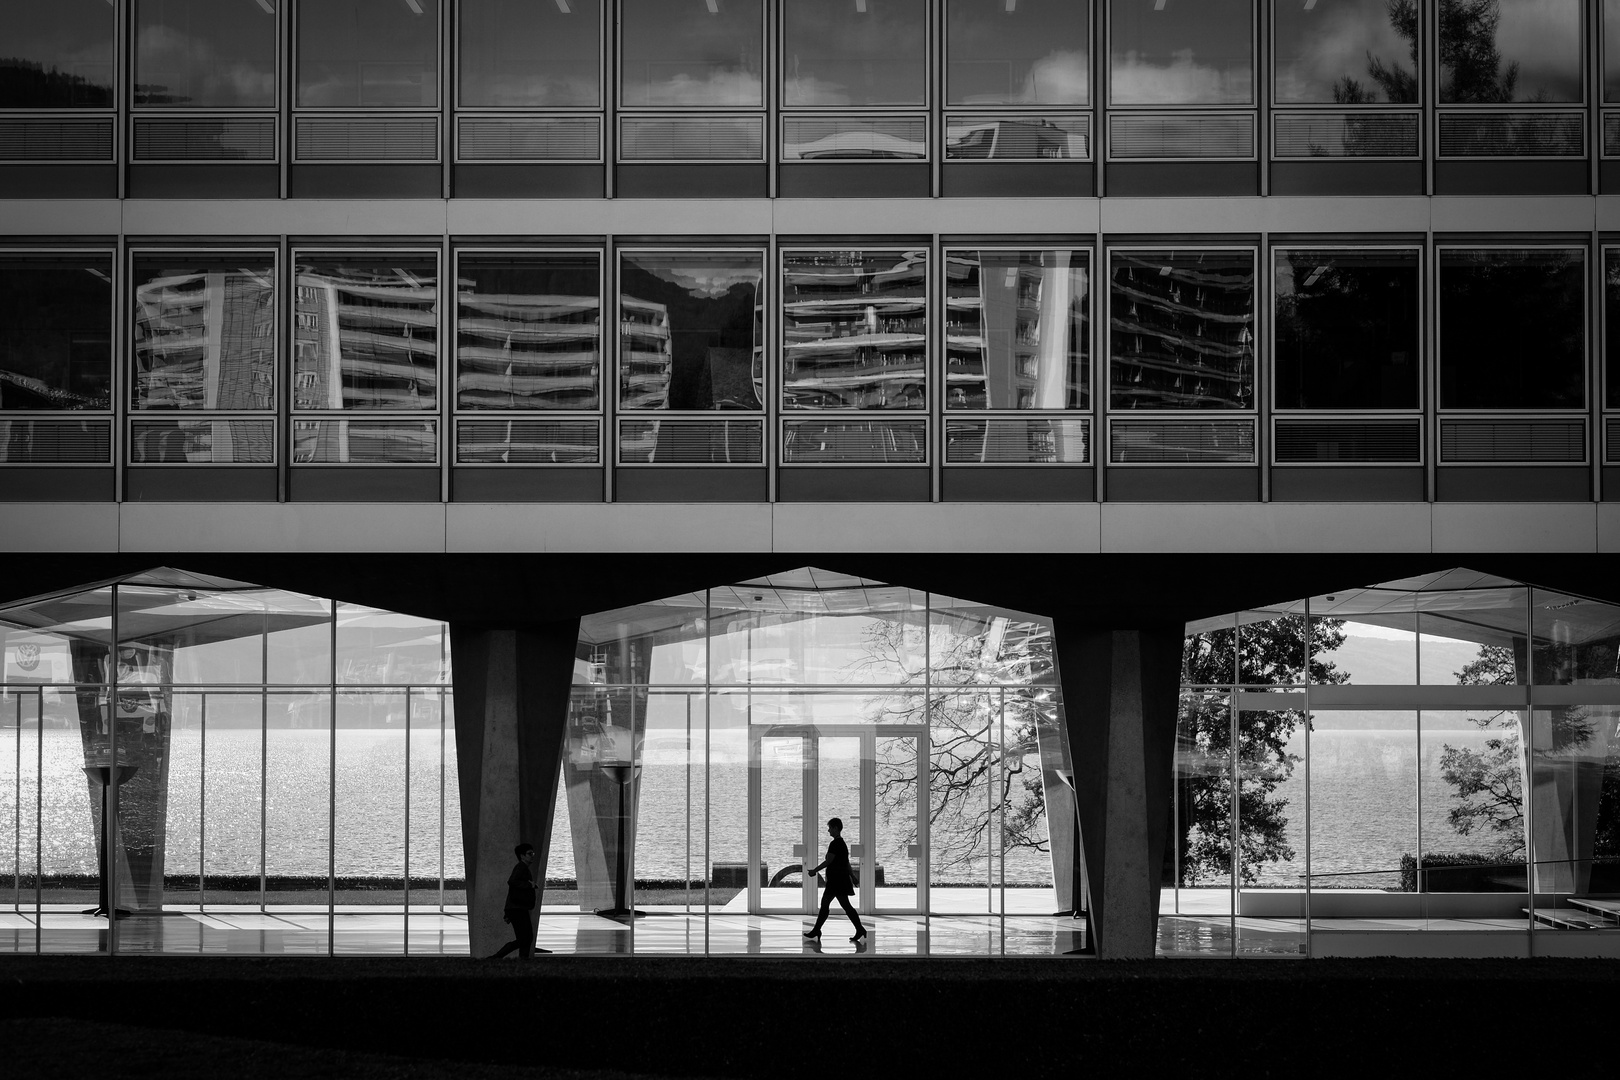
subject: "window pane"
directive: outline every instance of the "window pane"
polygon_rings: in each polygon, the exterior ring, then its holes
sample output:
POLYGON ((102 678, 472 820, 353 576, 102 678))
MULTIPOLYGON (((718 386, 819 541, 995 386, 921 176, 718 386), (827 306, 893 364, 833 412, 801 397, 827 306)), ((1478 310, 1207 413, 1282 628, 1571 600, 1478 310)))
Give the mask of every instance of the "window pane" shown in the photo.
POLYGON ((0 410, 77 410, 110 408, 112 286, 110 257, 97 254, 79 256, 11 256, 0 258, 0 410))
POLYGON ((950 104, 1006 104, 1083 105, 1089 101, 1089 5, 1071 0, 1028 0, 1010 7, 1005 0, 951 0, 948 13, 947 44, 947 99, 950 104))
POLYGON ((4 44, 0 49, 0 108, 79 107, 112 107, 113 101, 115 8, 101 0, 0 0, 0 26, 4 26, 4 44))
POLYGON ((763 256, 753 252, 694 252, 647 251, 621 254, 619 290, 619 316, 621 328, 620 405, 626 409, 717 410, 762 408, 762 326, 759 294, 763 277, 763 256))
POLYGON ((1440 101, 1448 103, 1549 102, 1578 102, 1582 100, 1582 0, 1439 0, 1440 101))
POLYGON ((294 410, 362 409, 429 410, 435 408, 437 383, 437 260, 417 254, 358 253, 302 256, 296 268, 296 320, 294 338, 294 410))
POLYGON ((947 297, 946 330, 947 353, 946 404, 950 409, 1085 409, 1089 376, 1090 273, 1087 252, 1058 251, 951 251, 946 258, 947 297))
POLYGON ((376 108, 397 107, 436 107, 438 99, 439 0, 321 0, 297 5, 297 105, 307 107, 376 108))
POLYGON ((1415 0, 1322 0, 1307 5, 1285 1, 1275 5, 1276 100, 1280 103, 1324 104, 1413 103, 1418 102, 1417 61, 1418 7, 1415 0))
POLYGON ((927 308, 927 252, 922 250, 827 250, 786 252, 783 257, 783 405, 791 409, 922 409, 926 408, 927 308))
POLYGON ((1188 105, 1247 104, 1252 101, 1253 31, 1250 0, 1112 0, 1110 100, 1121 105, 1188 105))
POLYGON ((1604 34, 1603 55, 1605 59, 1604 82, 1604 101, 1609 102, 1620 100, 1620 0, 1604 0, 1603 15, 1604 34))
POLYGON ((1440 407, 1451 409, 1487 408, 1498 409, 1581 408, 1584 401, 1584 258, 1581 249, 1539 250, 1449 250, 1440 252, 1440 407))
POLYGON ((1620 251, 1609 251, 1605 257, 1604 312, 1606 331, 1604 336, 1607 395, 1607 408, 1620 408, 1620 251))
POLYGON ((139 104, 208 107, 276 107, 276 86, 278 22, 274 3, 262 5, 244 0, 137 0, 134 101, 139 104))
POLYGON ((783 9, 783 104, 789 106, 886 106, 926 104, 927 9, 924 0, 788 0, 783 9))
POLYGON ((262 410, 273 408, 275 353, 274 259, 261 251, 238 255, 142 255, 134 260, 132 409, 176 409, 262 410))
POLYGON ((1253 338, 1254 272, 1252 255, 1246 251, 1116 251, 1112 254, 1110 315, 1111 403, 1112 408, 1191 409, 1251 408, 1253 401, 1253 338))
POLYGON ((763 20, 761 0, 726 0, 706 5, 698 0, 623 0, 621 6, 622 104, 628 106, 762 106, 763 20))
POLYGON ((457 409, 595 409, 599 406, 600 336, 600 258, 594 254, 558 254, 554 255, 464 256, 459 263, 456 357, 457 369, 457 409))
POLYGON ((461 107, 589 107, 601 105, 601 6, 599 0, 568 0, 561 4, 536 0, 463 0, 459 7, 460 102, 461 107))
POLYGON ((1419 406, 1419 254, 1415 251, 1292 250, 1275 253, 1276 326, 1276 404, 1279 409, 1405 409, 1419 406))

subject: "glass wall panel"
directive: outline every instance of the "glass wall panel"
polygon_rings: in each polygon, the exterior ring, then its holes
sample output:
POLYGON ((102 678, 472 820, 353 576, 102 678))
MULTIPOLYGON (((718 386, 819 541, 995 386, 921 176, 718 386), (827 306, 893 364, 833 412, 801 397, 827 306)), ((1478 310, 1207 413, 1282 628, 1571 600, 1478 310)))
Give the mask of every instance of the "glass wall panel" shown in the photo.
POLYGON ((1037 251, 955 250, 946 252, 946 406, 951 409, 1084 409, 1089 405, 1090 357, 1090 260, 1088 252, 1069 250, 1037 251))
POLYGON ((166 905, 193 905, 203 903, 203 789, 206 748, 205 725, 206 709, 220 700, 220 692, 176 690, 172 692, 168 739, 167 790, 164 824, 164 848, 161 861, 163 888, 162 903, 166 905))
POLYGON ((1580 0, 1439 0, 1438 33, 1440 69, 1440 99, 1441 103, 1583 102, 1583 5, 1580 0))
POLYGON ((1237 739, 1233 756, 1237 774, 1237 810, 1239 890, 1235 946, 1238 955, 1297 956, 1305 951, 1306 826, 1305 769, 1309 717, 1297 708, 1236 710, 1237 739))
POLYGON ((1313 890, 1400 891, 1402 859, 1418 852, 1418 802, 1417 721, 1416 712, 1384 711, 1315 711, 1312 722, 1310 768, 1311 873, 1313 890))
POLYGON ((1165 4, 1165 0, 1110 0, 1110 99, 1114 105, 1233 105, 1253 103, 1253 29, 1252 0, 1200 0, 1165 4))
POLYGON ((1343 250, 1280 250, 1275 253, 1276 408, 1283 409, 1416 409, 1420 403, 1421 366, 1421 268, 1419 251, 1363 251, 1343 250))
POLYGON ((1311 632, 1312 682, 1334 684, 1409 685, 1417 683, 1418 669, 1416 615, 1413 599, 1409 594, 1387 593, 1376 590, 1360 590, 1311 599, 1311 632))
MULTIPOLYGON (((708 903, 711 910, 722 908, 747 891, 749 874, 754 873, 762 886, 782 867, 750 866, 748 824, 749 719, 747 691, 721 690, 709 694, 706 767, 707 805, 704 863, 709 873, 708 903)), ((741 953, 749 950, 747 936, 709 926, 708 952, 713 953, 741 953)))
POLYGON ((1170 836, 1166 851, 1166 866, 1170 871, 1168 893, 1161 904, 1158 949, 1161 955, 1229 955, 1233 946, 1233 843, 1236 827, 1232 743, 1233 717, 1228 693, 1184 691, 1177 726, 1170 836))
POLYGON ((88 252, 76 255, 0 255, 0 410, 104 410, 110 408, 111 362, 112 261, 108 255, 88 252))
POLYGON ((924 250, 801 250, 783 252, 783 406, 788 409, 923 410, 927 406, 926 366, 928 346, 928 252, 924 250))
POLYGON ((301 107, 360 108, 435 108, 438 102, 440 0, 299 0, 295 9, 297 44, 297 105, 301 107))
POLYGON ((1403 864, 1403 889, 1411 889, 1414 870, 1417 890, 1424 894, 1423 911, 1428 928, 1455 928, 1458 921, 1469 916, 1524 922, 1523 909, 1527 906, 1525 860, 1524 776, 1525 756, 1518 710, 1483 709, 1466 711, 1425 710, 1421 715, 1421 863, 1403 864), (1491 894, 1502 898, 1496 908, 1469 908, 1448 893, 1491 894))
POLYGON ((1620 0, 1603 0, 1602 18, 1603 22, 1603 46, 1604 68, 1603 101, 1608 102, 1620 101, 1620 0))
MULTIPOLYGON (((326 788, 325 754, 317 761, 288 754, 289 702, 246 694, 208 694, 208 716, 199 719, 202 729, 202 834, 203 902, 210 907, 245 905, 256 908, 267 899, 261 892, 261 873, 267 874, 274 903, 310 903, 311 882, 289 880, 304 869, 296 855, 308 850, 306 819, 300 796, 311 784, 326 788)), ((320 903, 324 904, 326 812, 324 796, 318 819, 321 886, 320 903)))
POLYGON ((460 107, 495 108, 514 107, 555 108, 598 107, 601 103, 602 6, 599 0, 565 0, 561 3, 536 3, 531 0, 463 0, 458 6, 460 107))
MULTIPOLYGON (((873 582, 836 607, 829 607, 813 586, 801 585, 789 574, 711 590, 709 657, 711 682, 717 685, 808 686, 921 684, 927 663, 925 610, 921 595, 905 588, 873 582)), ((781 697, 793 696, 785 688, 781 697)))
POLYGON ((620 253, 618 302, 621 332, 619 387, 621 408, 637 410, 757 410, 763 407, 763 257, 759 252, 639 251, 620 253))
POLYGON ((634 107, 701 106, 763 106, 763 45, 764 21, 762 0, 715 0, 711 3, 671 3, 667 0, 622 0, 620 7, 621 84, 620 105, 634 107))
MULTIPOLYGON (((87 779, 86 767, 110 758, 105 684, 82 685, 60 695, 55 702, 45 701, 38 774, 38 896, 41 906, 41 952, 107 952, 107 923, 78 917, 80 911, 96 908, 101 903, 103 875, 101 854, 103 791, 101 783, 87 779)), ((106 652, 101 648, 99 657, 75 656, 75 668, 99 675, 106 652)))
POLYGON ((300 254, 295 272, 296 292, 293 375, 294 410, 433 410, 437 402, 437 259, 417 253, 374 253, 300 254))
MULTIPOLYGON (((1238 619, 1237 684, 1262 687, 1298 685, 1307 681, 1306 646, 1307 624, 1301 603, 1278 609, 1244 612, 1238 619)), ((1320 650, 1321 642, 1312 642, 1320 650)))
POLYGON ((1571 409, 1583 407, 1585 376, 1585 260, 1582 248, 1564 249, 1441 249, 1439 253, 1440 407, 1444 409, 1571 409))
POLYGON ((275 4, 212 0, 135 0, 134 102, 139 105, 209 108, 276 108, 277 99, 278 18, 275 4))
POLYGON ((591 410, 600 407, 601 325, 601 258, 596 253, 562 253, 539 255, 463 255, 458 262, 456 363, 457 409, 484 409, 591 410))
MULTIPOLYGON (((448 649, 446 625, 436 621, 355 605, 339 604, 337 616, 337 681, 341 684, 433 685, 442 683, 447 677, 445 658, 448 649)), ((397 712, 403 716, 402 705, 397 712)))
POLYGON ((292 951, 325 953, 328 949, 326 914, 330 901, 331 843, 332 698, 328 692, 272 693, 265 703, 267 726, 264 736, 266 904, 289 906, 294 911, 320 916, 296 921, 302 932, 292 936, 292 951))
POLYGON ((1620 735, 1620 707, 1587 705, 1537 709, 1533 712, 1530 762, 1532 782, 1529 809, 1529 828, 1539 922, 1569 926, 1573 914, 1613 928, 1614 898, 1620 895, 1620 735), (1594 899, 1610 901, 1593 905, 1594 899))
MULTIPOLYGON (((9 909, 15 910, 20 902, 22 855, 21 818, 20 814, 23 711, 26 698, 30 719, 37 724, 38 692, 22 688, 11 688, 0 684, 0 910, 9 909)), ((0 922, 0 952, 10 952, 16 949, 15 933, 20 927, 0 922)))
MULTIPOLYGON (((335 819, 340 825, 333 838, 337 905, 360 905, 402 912, 407 834, 406 786, 408 773, 406 695, 403 689, 340 692, 338 696, 334 802, 335 819)), ((346 934, 347 952, 401 952, 403 947, 403 921, 388 920, 367 922, 364 934, 346 934)))
POLYGON ((947 7, 947 103, 953 105, 1086 105, 1090 96, 1090 4, 1068 0, 1026 0, 1009 8, 1005 0, 949 0, 947 7))
POLYGON ((48 4, 33 0, 0 0, 0 25, 6 28, 5 58, 0 59, 0 108, 112 107, 113 101, 116 9, 102 0, 53 0, 48 4))
POLYGON ((1111 252, 1110 349, 1111 408, 1121 409, 1249 409, 1254 405, 1254 257, 1250 251, 1226 250, 1115 251, 1111 252))
POLYGON ((704 877, 701 864, 701 816, 700 789, 695 787, 688 741, 694 723, 700 733, 703 720, 703 695, 699 692, 653 691, 647 696, 644 736, 639 758, 643 768, 633 787, 635 836, 632 871, 635 888, 635 906, 685 910, 689 904, 701 906, 704 877))
POLYGON ((783 105, 788 106, 920 106, 927 103, 928 57, 928 5, 922 0, 787 0, 782 11, 783 59, 783 105))
MULTIPOLYGON (((444 847, 445 905, 465 908, 467 902, 460 797, 446 797, 444 805, 444 828, 442 842, 444 847)), ((456 742, 453 736, 455 720, 453 691, 447 690, 444 696, 445 719, 444 772, 447 792, 459 792, 459 776, 456 752, 456 742)))
POLYGON ((265 410, 273 408, 276 359, 275 257, 263 251, 236 254, 144 254, 136 256, 132 264, 133 376, 131 382, 131 408, 138 410, 186 409, 265 410))
MULTIPOLYGON (((445 744, 454 740, 454 731, 445 725, 442 687, 417 687, 410 690, 408 800, 408 901, 412 910, 439 908, 444 865, 443 827, 446 802, 459 800, 459 778, 444 769, 445 744)), ((413 930, 409 951, 418 951, 417 932, 413 930)))
POLYGON ((1610 409, 1620 409, 1620 250, 1610 249, 1604 252, 1604 289, 1603 293, 1604 311, 1604 379, 1606 387, 1605 406, 1610 409))
POLYGON ((1284 2, 1274 4, 1275 93, 1278 104, 1416 104, 1419 99, 1417 52, 1419 9, 1414 0, 1315 0, 1308 4, 1284 2))
POLYGON ((326 685, 332 680, 332 648, 331 601, 277 590, 265 590, 258 594, 265 606, 268 631, 266 637, 267 681, 274 685, 326 685))

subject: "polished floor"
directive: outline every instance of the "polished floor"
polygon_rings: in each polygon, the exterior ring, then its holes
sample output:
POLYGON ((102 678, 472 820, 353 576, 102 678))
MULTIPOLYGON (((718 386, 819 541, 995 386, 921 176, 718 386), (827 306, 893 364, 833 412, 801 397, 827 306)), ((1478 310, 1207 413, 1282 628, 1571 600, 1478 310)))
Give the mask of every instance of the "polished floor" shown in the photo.
MULTIPOLYGON (((542 909, 537 922, 537 944, 557 955, 766 955, 835 954, 895 956, 1059 956, 1084 946, 1084 921, 1048 915, 863 915, 869 933, 864 943, 851 943, 849 923, 840 915, 829 921, 818 944, 801 937, 811 921, 801 914, 752 914, 643 906, 647 917, 623 921, 562 909, 542 909)), ((406 912, 362 907, 211 907, 204 909, 173 907, 158 915, 133 916, 118 922, 116 951, 126 954, 209 955, 466 955, 469 947, 465 912, 424 907, 406 912)), ((0 912, 0 953, 95 953, 107 950, 108 920, 65 908, 0 912)))

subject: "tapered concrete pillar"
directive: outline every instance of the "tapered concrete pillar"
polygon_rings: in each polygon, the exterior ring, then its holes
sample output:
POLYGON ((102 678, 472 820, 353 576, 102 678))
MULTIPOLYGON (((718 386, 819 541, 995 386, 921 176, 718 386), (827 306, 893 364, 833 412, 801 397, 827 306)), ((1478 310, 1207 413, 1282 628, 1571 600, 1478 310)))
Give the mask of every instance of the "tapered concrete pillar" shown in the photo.
POLYGON ((472 956, 488 956, 510 937, 510 928, 502 919, 507 878, 514 864, 513 846, 526 840, 540 852, 533 871, 538 888, 544 886, 579 626, 577 619, 516 629, 495 629, 451 623, 450 630, 455 676, 455 725, 472 956))
POLYGON ((1075 774, 1075 793, 1090 896, 1091 930, 1096 953, 1103 958, 1148 958, 1154 956, 1164 851, 1169 824, 1183 626, 1099 632, 1059 613, 1054 616, 1055 649, 1075 774))

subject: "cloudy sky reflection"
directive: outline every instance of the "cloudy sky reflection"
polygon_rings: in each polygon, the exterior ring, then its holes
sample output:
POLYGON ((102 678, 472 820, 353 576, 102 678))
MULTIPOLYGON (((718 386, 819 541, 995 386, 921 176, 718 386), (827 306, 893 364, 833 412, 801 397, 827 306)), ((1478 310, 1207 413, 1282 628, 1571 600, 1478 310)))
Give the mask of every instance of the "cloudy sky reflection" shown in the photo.
POLYGON ((1253 99, 1253 20, 1250 0, 1111 0, 1111 99, 1118 105, 1219 105, 1250 104, 1253 99))

